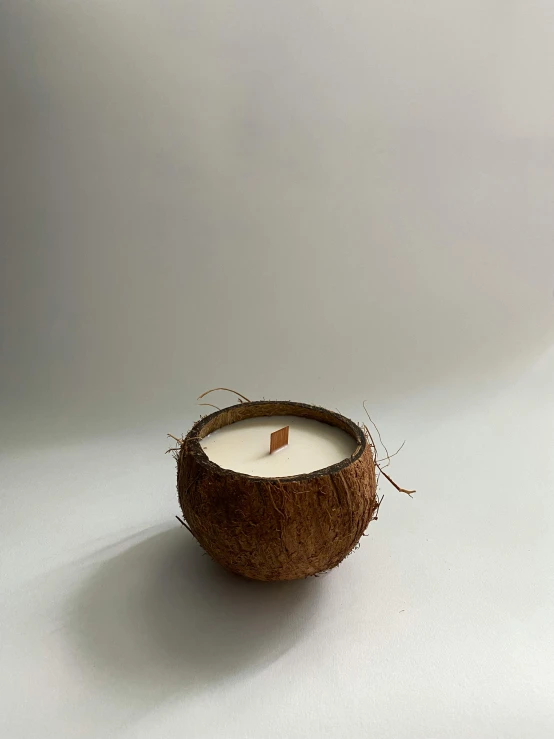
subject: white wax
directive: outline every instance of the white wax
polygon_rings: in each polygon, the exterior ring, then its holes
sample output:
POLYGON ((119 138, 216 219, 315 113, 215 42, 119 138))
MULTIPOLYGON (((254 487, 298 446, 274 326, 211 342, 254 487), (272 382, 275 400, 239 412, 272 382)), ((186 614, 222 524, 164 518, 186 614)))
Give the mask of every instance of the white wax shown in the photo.
POLYGON ((357 447, 355 439, 337 427, 314 420, 293 416, 265 416, 240 421, 220 429, 201 440, 201 445, 209 459, 221 467, 250 475, 264 477, 288 477, 323 469, 339 462, 351 456, 357 447), (289 425, 289 444, 276 452, 269 453, 271 433, 289 425))

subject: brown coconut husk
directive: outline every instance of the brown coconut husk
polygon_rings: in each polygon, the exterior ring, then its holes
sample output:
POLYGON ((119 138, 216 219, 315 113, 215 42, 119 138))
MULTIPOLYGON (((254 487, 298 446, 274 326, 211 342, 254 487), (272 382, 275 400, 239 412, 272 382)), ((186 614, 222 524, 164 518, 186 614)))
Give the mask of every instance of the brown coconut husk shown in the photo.
POLYGON ((176 449, 178 496, 187 527, 205 550, 220 564, 234 573, 258 580, 292 580, 318 574, 336 567, 356 546, 368 525, 376 516, 380 503, 377 497, 375 448, 368 433, 342 415, 319 407, 288 401, 264 401, 241 403, 215 412, 197 422, 176 449), (222 468, 210 460, 202 449, 201 439, 220 428, 249 417, 295 415, 334 425, 351 435, 358 444, 352 456, 328 468, 292 477, 270 478, 256 477, 222 468))

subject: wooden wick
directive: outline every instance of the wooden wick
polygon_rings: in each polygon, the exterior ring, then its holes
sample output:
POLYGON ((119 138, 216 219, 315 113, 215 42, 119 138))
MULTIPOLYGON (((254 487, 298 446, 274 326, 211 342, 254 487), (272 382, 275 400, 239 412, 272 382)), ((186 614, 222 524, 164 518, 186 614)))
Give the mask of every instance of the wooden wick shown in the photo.
POLYGON ((289 426, 286 426, 272 433, 270 439, 270 454, 280 449, 288 444, 289 436, 289 426))

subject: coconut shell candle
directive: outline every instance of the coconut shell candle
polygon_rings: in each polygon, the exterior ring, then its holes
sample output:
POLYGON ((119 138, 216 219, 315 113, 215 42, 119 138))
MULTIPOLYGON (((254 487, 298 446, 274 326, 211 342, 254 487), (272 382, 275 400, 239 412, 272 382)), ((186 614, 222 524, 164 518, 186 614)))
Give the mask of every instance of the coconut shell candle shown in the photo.
POLYGON ((203 548, 218 562, 230 571, 256 580, 291 580, 317 574, 335 567, 353 550, 378 509, 374 448, 358 425, 339 414, 322 408, 289 401, 257 401, 243 403, 217 411, 197 422, 176 449, 178 496, 187 526, 203 548), (277 433, 279 447, 272 451, 271 437, 277 433))

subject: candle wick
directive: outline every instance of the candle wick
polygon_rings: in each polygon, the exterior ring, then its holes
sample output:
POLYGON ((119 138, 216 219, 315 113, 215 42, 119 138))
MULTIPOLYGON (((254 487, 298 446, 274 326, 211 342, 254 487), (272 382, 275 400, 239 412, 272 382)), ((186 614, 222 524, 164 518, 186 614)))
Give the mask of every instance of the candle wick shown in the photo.
POLYGON ((271 454, 288 445, 289 441, 289 426, 286 426, 272 433, 270 437, 270 454, 271 454))

